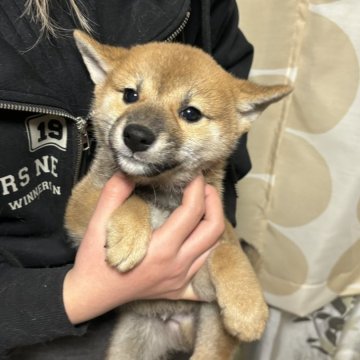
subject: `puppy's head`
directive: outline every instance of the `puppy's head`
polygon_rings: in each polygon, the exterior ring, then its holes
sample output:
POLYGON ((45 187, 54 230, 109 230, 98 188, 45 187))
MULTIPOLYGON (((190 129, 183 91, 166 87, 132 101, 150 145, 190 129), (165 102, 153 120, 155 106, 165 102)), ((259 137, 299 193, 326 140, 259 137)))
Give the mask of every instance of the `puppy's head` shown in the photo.
POLYGON ((121 170, 132 177, 150 180, 164 175, 170 178, 174 176, 192 176, 202 170, 207 170, 224 163, 234 148, 239 137, 248 130, 252 121, 270 104, 284 97, 291 89, 287 86, 260 86, 234 77, 224 70, 208 55, 202 51, 190 46, 171 43, 152 43, 133 47, 128 49, 103 45, 79 31, 75 31, 75 39, 91 77, 95 84, 95 95, 93 105, 93 119, 99 145, 109 149, 121 170))

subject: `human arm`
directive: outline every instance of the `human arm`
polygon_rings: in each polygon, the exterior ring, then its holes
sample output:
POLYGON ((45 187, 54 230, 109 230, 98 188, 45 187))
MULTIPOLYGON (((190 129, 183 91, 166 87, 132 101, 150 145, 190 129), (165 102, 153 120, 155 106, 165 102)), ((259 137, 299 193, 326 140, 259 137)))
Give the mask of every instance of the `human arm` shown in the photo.
POLYGON ((75 336, 84 334, 86 330, 86 326, 75 327, 68 319, 65 313, 62 297, 63 282, 66 274, 70 270, 70 265, 61 267, 51 268, 26 268, 16 267, 3 260, 0 265, 0 358, 3 351, 20 346, 48 341, 62 336, 66 336, 70 335, 75 336))
POLYGON ((114 184, 113 178, 112 186, 107 186, 98 206, 78 254, 74 267, 65 267, 49 269, 31 269, 17 268, 4 263, 1 266, 1 308, 0 312, 2 327, 0 331, 0 348, 6 349, 50 340, 67 335, 82 335, 86 330, 85 326, 76 327, 71 324, 83 322, 125 302, 140 298, 180 298, 195 299, 191 287, 185 285, 205 260, 209 248, 215 243, 223 228, 221 202, 214 189, 206 185, 199 179, 185 192, 184 201, 180 208, 173 213, 172 219, 154 233, 148 255, 137 268, 125 275, 120 274, 105 263, 104 244, 105 223, 108 215, 130 192, 123 183, 114 184), (16 309, 17 315, 13 316, 16 309), (66 317, 65 308, 68 313, 66 317))
POLYGON ((0 263, 0 317, 2 325, 0 329, 0 351, 16 347, 48 341, 64 336, 84 334, 87 326, 72 326, 99 315, 125 302, 141 298, 195 299, 195 295, 187 284, 196 271, 201 267, 209 251, 223 231, 223 218, 221 201, 214 188, 204 184, 203 179, 199 178, 186 190, 183 203, 171 216, 170 220, 154 232, 148 254, 139 266, 126 274, 120 274, 105 263, 104 245, 105 241, 105 222, 112 210, 117 207, 132 189, 116 177, 105 189, 84 240, 79 250, 74 266, 35 269, 19 268, 4 262, 0 263))

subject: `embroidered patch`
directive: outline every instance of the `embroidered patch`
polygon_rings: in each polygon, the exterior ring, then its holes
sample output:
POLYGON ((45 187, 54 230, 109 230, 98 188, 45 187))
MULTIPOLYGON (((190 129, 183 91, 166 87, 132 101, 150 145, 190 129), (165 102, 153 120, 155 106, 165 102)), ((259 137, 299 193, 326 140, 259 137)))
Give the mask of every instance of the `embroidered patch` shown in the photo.
POLYGON ((29 144, 29 149, 32 153, 37 150, 46 146, 54 146, 58 148, 63 151, 65 151, 67 147, 67 130, 66 121, 63 117, 50 115, 37 115, 29 117, 25 120, 26 125, 29 144))

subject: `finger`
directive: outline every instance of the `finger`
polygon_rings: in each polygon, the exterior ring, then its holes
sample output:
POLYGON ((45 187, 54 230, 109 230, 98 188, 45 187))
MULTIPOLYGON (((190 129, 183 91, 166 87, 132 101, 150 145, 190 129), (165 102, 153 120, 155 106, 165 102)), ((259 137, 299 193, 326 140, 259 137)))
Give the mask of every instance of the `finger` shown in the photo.
POLYGON ((190 283, 191 280, 205 264, 213 250, 219 245, 217 244, 216 244, 209 249, 196 258, 189 267, 186 277, 186 281, 190 283))
POLYGON ((178 250, 186 239, 191 233, 204 215, 205 207, 205 181, 203 176, 198 176, 185 188, 181 205, 176 209, 172 213, 164 224, 159 228, 156 231, 159 236, 156 238, 161 239, 168 238, 168 234, 171 234, 172 238, 171 246, 174 246, 174 251, 178 251, 178 250))
POLYGON ((199 298, 199 296, 195 293, 191 282, 193 278, 199 270, 203 267, 212 251, 216 246, 216 245, 211 248, 202 254, 190 265, 184 281, 187 285, 179 290, 173 291, 166 294, 165 295, 166 298, 176 300, 182 299, 184 300, 203 301, 204 299, 199 298))
POLYGON ((191 283, 190 284, 186 286, 181 295, 181 299, 184 300, 200 301, 200 299, 195 292, 193 287, 191 283))
POLYGON ((218 193, 214 187, 207 185, 205 191, 205 216, 180 249, 179 254, 183 259, 191 259, 193 260, 197 258, 202 254, 207 251, 215 245, 223 232, 225 227, 222 201, 218 193))
POLYGON ((129 196, 132 192, 134 187, 133 183, 128 179, 121 173, 117 172, 108 180, 101 192, 93 217, 96 217, 96 221, 102 223, 106 222, 110 216, 129 196))
POLYGON ((197 296, 191 283, 182 289, 172 292, 165 294, 165 298, 172 300, 183 300, 200 301, 201 299, 197 296))
POLYGON ((188 271, 186 278, 189 283, 185 289, 184 293, 183 294, 183 299, 185 300, 204 301, 204 299, 201 299, 194 291, 191 281, 198 271, 204 266, 210 255, 212 251, 216 248, 217 244, 215 244, 215 245, 203 253, 197 258, 195 260, 191 265, 188 271))

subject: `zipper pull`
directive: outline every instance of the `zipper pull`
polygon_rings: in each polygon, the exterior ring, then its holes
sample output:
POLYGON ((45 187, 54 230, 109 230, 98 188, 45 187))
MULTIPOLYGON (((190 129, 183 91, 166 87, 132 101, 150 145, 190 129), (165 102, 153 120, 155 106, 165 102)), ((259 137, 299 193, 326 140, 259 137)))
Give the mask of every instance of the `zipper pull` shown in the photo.
POLYGON ((87 122, 84 118, 80 117, 77 117, 76 120, 76 124, 77 128, 79 131, 82 138, 83 150, 84 151, 85 151, 89 150, 90 146, 90 143, 87 131, 87 122))

